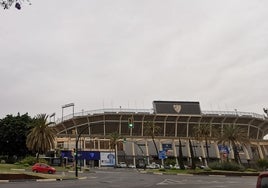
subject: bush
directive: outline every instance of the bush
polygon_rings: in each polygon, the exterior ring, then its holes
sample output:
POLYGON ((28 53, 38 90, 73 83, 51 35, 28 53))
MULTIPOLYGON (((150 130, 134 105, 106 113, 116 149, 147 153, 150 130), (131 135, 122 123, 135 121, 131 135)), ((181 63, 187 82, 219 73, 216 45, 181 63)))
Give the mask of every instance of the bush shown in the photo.
POLYGON ((165 163, 164 161, 165 165, 170 166, 170 165, 174 166, 176 164, 176 160, 174 159, 167 158, 166 160, 165 158, 165 163))
POLYGON ((234 171, 245 171, 245 167, 236 163, 230 162, 226 162, 218 163, 220 162, 215 162, 210 164, 209 163, 209 167, 214 170, 219 170, 234 171))
POLYGON ((205 167, 204 170, 205 171, 210 172, 208 171, 212 171, 212 169, 208 167, 205 167))
POLYGON ((30 166, 28 165, 32 165, 36 163, 36 157, 30 156, 28 156, 26 157, 20 161, 20 164, 23 164, 24 166, 26 165, 30 166))
POLYGON ((268 161, 265 159, 260 159, 257 161, 257 165, 260 169, 265 170, 268 166, 268 161))
POLYGON ((41 163, 48 164, 48 161, 47 160, 43 158, 39 158, 39 161, 37 162, 41 163))

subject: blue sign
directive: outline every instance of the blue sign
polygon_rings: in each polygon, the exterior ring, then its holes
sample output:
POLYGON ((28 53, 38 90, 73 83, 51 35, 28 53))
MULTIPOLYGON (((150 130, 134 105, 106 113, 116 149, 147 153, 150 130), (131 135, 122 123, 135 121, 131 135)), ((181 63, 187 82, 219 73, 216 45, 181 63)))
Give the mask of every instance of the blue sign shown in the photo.
POLYGON ((78 151, 78 157, 79 159, 92 160, 100 160, 100 152, 96 151, 78 151))
POLYGON ((167 158, 166 153, 166 151, 164 150, 161 151, 160 150, 158 155, 159 159, 166 159, 167 158))
POLYGON ((172 150, 172 144, 162 144, 162 147, 164 151, 172 150))
MULTIPOLYGON (((100 152, 96 151, 78 151, 77 154, 79 160, 100 160, 100 152)), ((72 151, 68 151, 68 150, 66 151, 61 151, 61 155, 64 159, 64 157, 69 158, 74 158, 73 153, 72 155, 72 151)))
POLYGON ((218 145, 218 148, 220 153, 224 153, 229 154, 230 150, 229 150, 228 146, 222 145, 218 145))
POLYGON ((73 158, 72 151, 66 150, 62 151, 61 152, 61 157, 64 158, 73 158))

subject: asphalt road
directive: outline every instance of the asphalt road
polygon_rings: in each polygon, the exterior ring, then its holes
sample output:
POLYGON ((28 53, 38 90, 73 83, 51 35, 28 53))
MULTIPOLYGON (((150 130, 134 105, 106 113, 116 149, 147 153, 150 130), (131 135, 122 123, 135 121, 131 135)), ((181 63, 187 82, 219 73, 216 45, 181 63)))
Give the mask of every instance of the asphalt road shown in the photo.
POLYGON ((95 173, 87 173, 79 174, 79 176, 84 178, 79 180, 74 180, 54 181, 46 182, 26 181, 18 182, 0 183, 0 188, 67 188, 76 188, 74 187, 85 188, 93 187, 96 188, 115 188, 119 187, 130 188, 140 188, 144 187, 149 188, 191 188, 254 188, 256 184, 257 177, 234 177, 212 176, 200 176, 178 175, 168 175, 148 174, 144 174, 139 172, 134 169, 103 169, 101 170, 96 170, 95 173))

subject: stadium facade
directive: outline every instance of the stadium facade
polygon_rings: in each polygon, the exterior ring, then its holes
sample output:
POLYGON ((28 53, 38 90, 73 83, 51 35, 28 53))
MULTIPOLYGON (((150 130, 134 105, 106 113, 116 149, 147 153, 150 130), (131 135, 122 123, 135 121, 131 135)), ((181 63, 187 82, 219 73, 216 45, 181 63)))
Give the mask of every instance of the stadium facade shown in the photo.
MULTIPOLYGON (((60 149, 63 157, 69 160, 73 158, 76 141, 78 144, 78 149, 77 153, 80 161, 83 165, 98 166, 113 166, 115 162, 125 162, 128 164, 138 165, 144 162, 148 164, 161 159, 167 158, 174 159, 178 164, 179 146, 179 141, 181 141, 183 157, 186 163, 193 157, 202 164, 206 164, 206 147, 205 142, 196 138, 194 132, 194 127, 203 124, 208 124, 220 130, 225 126, 230 124, 239 126, 247 135, 250 140, 250 144, 239 145, 239 155, 243 163, 252 163, 257 160, 268 156, 268 141, 264 140, 264 136, 268 134, 268 120, 266 116, 253 113, 233 111, 201 111, 199 102, 175 101, 153 101, 153 108, 148 110, 132 109, 106 109, 76 113, 64 117, 54 125, 57 132, 56 147, 60 149), (154 143, 152 138, 145 130, 146 122, 153 122, 160 130, 155 133, 154 143), (110 135, 116 131, 121 137, 115 151, 111 145, 110 135), (189 140, 191 140, 193 152, 191 157, 189 140), (129 127, 130 118, 133 123, 133 128, 129 127), (113 156, 118 158, 114 161, 113 156)), ((218 160, 226 158, 233 159, 235 154, 230 146, 222 146, 214 139, 210 139, 207 146, 210 160, 218 160)))

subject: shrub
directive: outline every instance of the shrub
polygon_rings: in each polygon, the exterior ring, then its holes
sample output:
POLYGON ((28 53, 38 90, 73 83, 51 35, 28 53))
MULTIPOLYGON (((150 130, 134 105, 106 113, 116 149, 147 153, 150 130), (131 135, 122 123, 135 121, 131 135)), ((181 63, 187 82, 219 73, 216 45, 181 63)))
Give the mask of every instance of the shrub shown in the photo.
POLYGON ((268 161, 265 159, 259 159, 256 164, 257 164, 257 165, 260 169, 265 170, 268 166, 268 161))
POLYGON ((26 157, 19 162, 25 166, 26 165, 32 165, 36 163, 36 158, 32 156, 28 156, 26 157))
POLYGON ((244 171, 245 169, 245 167, 236 163, 230 162, 226 162, 218 163, 220 162, 216 162, 209 164, 209 167, 214 170, 219 170, 234 171, 244 171))
POLYGON ((212 169, 208 167, 206 167, 205 166, 204 171, 212 171, 212 169))
POLYGON ((37 162, 41 163, 48 164, 48 161, 43 158, 39 158, 39 161, 37 162))
POLYGON ((166 160, 165 158, 165 165, 170 166, 170 165, 174 166, 176 164, 176 160, 174 159, 167 158, 166 160))

